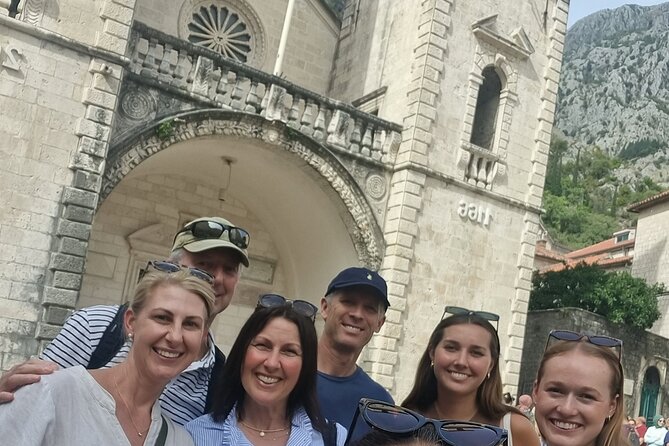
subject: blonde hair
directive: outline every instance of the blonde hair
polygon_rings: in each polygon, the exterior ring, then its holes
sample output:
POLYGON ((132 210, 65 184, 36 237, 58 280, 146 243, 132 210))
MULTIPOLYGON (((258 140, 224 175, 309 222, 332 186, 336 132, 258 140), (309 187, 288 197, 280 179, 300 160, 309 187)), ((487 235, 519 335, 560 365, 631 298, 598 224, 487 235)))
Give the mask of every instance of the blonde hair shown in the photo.
POLYGON ((575 341, 560 341, 548 348, 545 352, 541 361, 538 371, 535 385, 538 387, 543 375, 546 362, 550 359, 568 352, 577 350, 582 352, 587 355, 604 360, 612 372, 612 380, 610 384, 610 398, 617 399, 614 413, 605 423, 595 442, 595 446, 627 446, 628 444, 622 435, 622 426, 625 419, 624 412, 624 403, 623 399, 624 391, 624 375, 621 363, 616 352, 609 348, 597 346, 585 341, 573 342, 575 341))
POLYGON ((210 325, 214 316, 214 310, 215 294, 212 286, 203 280, 192 275, 186 268, 173 272, 166 272, 151 270, 144 275, 138 284, 135 290, 134 295, 130 302, 130 309, 137 315, 144 307, 147 299, 152 291, 161 286, 177 286, 196 295, 201 298, 205 305, 206 313, 206 326, 210 325))

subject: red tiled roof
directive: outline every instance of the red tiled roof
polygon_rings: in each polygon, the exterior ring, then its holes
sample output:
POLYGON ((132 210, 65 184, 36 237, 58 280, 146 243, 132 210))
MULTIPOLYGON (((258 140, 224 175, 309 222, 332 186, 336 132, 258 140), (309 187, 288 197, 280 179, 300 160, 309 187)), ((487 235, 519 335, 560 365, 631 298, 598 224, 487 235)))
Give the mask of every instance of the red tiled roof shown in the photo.
POLYGON ((630 212, 638 212, 644 209, 648 208, 665 201, 669 200, 669 189, 660 193, 645 199, 639 202, 630 205, 627 209, 630 212))
POLYGON ((595 244, 566 254, 565 257, 569 259, 579 259, 601 253, 609 252, 621 248, 629 247, 635 245, 635 239, 631 239, 617 243, 615 243, 615 237, 595 244))
POLYGON ((558 252, 550 250, 541 245, 537 244, 535 250, 535 256, 553 260, 561 261, 565 261, 565 256, 558 252))
POLYGON ((541 273, 562 271, 564 269, 573 267, 580 263, 586 263, 587 265, 591 265, 595 264, 607 268, 613 267, 617 265, 622 265, 631 264, 634 256, 627 255, 629 256, 624 256, 612 258, 603 258, 599 256, 593 256, 581 259, 569 259, 565 262, 546 266, 539 271, 541 273))

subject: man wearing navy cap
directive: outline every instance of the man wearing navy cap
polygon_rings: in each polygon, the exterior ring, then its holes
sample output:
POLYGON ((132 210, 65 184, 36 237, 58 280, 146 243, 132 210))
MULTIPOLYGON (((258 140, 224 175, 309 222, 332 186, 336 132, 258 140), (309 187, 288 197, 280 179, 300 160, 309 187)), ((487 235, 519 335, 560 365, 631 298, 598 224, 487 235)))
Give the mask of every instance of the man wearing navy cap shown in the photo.
POLYGON ((385 313, 389 305, 386 282, 379 274, 366 268, 352 267, 342 271, 331 281, 321 302, 321 314, 325 322, 318 346, 318 370, 317 389, 320 406, 323 414, 327 419, 335 421, 345 427, 350 427, 360 398, 364 397, 394 403, 393 399, 385 389, 366 374, 356 363, 363 348, 367 345, 374 333, 378 333, 385 321, 385 313))

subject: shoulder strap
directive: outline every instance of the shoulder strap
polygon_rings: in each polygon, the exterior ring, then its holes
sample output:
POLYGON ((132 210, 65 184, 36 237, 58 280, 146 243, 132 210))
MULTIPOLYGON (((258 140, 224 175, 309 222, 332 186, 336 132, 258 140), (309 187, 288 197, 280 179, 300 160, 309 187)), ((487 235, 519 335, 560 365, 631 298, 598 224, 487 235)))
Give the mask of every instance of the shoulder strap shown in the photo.
POLYGON ((503 426, 507 431, 507 446, 513 446, 512 434, 511 427, 511 412, 508 412, 504 415, 503 420, 503 426))
POLYGON ((211 373, 208 385, 208 388, 205 406, 205 413, 211 412, 213 401, 216 396, 217 390, 220 383, 223 368, 225 363, 226 357, 219 348, 215 345, 215 361, 211 373))
POLYGON ((116 354, 120 350, 124 343, 123 322, 123 317, 128 307, 127 303, 120 306, 114 318, 107 327, 100 340, 96 348, 93 352, 86 369, 98 369, 106 365, 116 354))
POLYGON ((164 415, 161 414, 162 423, 161 424, 161 428, 159 434, 155 443, 155 446, 163 446, 166 444, 166 440, 168 432, 168 424, 164 416, 164 415))
POLYGON ((336 422, 332 420, 328 420, 326 433, 323 436, 324 442, 324 446, 337 446, 337 427, 336 422))

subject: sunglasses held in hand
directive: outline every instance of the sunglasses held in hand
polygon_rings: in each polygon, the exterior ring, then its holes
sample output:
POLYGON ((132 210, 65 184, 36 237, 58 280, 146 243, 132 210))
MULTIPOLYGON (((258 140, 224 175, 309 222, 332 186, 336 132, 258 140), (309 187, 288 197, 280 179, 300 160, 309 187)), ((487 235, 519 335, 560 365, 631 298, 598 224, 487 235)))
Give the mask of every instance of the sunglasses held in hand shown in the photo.
POLYGON ((469 421, 445 420, 438 420, 427 418, 411 410, 384 402, 371 399, 363 398, 359 403, 345 444, 348 444, 359 417, 371 428, 388 434, 406 438, 427 426, 431 425, 439 437, 446 446, 501 446, 506 444, 507 436, 507 430, 497 427, 469 421))

